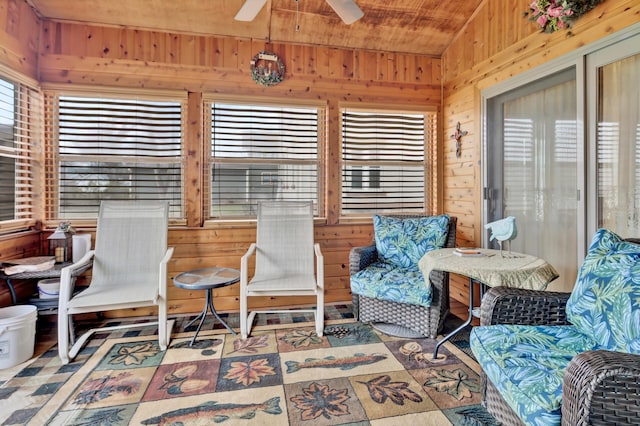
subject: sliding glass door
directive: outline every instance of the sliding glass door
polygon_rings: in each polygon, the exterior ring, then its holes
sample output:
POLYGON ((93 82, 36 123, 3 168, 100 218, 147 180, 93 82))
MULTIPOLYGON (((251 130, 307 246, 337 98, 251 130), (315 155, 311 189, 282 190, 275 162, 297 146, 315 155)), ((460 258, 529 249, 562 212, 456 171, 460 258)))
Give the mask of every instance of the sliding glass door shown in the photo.
POLYGON ((591 230, 602 227, 608 228, 624 237, 640 237, 640 36, 635 36, 606 49, 595 52, 587 57, 588 86, 594 89, 589 100, 589 132, 592 150, 595 154, 590 162, 595 190, 595 195, 589 217, 591 230))
POLYGON ((487 100, 486 186, 485 193, 487 222, 510 216, 515 216, 519 234, 511 244, 513 251, 536 255, 549 261, 558 271, 561 278, 553 284, 558 289, 570 287, 575 279, 577 267, 576 247, 577 243, 578 181, 577 93, 576 86, 576 71, 573 67, 544 77, 487 100))
POLYGON ((513 250, 539 256, 550 262, 559 272, 560 278, 552 283, 549 290, 571 291, 592 236, 598 228, 605 227, 624 237, 640 237, 640 35, 637 30, 615 36, 589 49, 569 55, 542 71, 532 70, 500 87, 485 91, 486 118, 484 152, 484 224, 508 216, 516 216, 518 236, 512 244, 513 250))

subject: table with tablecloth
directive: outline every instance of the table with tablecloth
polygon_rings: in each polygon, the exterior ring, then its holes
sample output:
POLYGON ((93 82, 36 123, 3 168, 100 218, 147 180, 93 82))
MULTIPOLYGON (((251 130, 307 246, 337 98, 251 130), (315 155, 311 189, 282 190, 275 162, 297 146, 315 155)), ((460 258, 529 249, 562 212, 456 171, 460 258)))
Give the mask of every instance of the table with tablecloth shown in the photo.
POLYGON ((545 290, 548 284, 559 276, 554 267, 545 260, 532 255, 489 249, 473 249, 481 254, 463 256, 456 254, 457 249, 451 247, 427 252, 418 263, 424 277, 429 277, 431 270, 440 270, 463 275, 469 278, 469 316, 465 323, 439 341, 435 348, 433 358, 436 359, 438 350, 441 345, 471 323, 473 317, 474 299, 473 282, 479 282, 482 296, 485 287, 494 287, 503 286, 539 290, 545 290))

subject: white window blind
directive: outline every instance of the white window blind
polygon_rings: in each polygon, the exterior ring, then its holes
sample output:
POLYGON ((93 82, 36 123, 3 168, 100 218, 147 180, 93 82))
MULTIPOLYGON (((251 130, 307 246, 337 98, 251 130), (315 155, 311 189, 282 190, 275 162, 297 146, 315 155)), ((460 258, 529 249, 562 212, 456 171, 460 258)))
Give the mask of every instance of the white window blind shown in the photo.
POLYGON ((60 95, 52 98, 52 107, 56 112, 58 157, 57 210, 53 208, 50 216, 60 218, 96 218, 101 200, 165 200, 170 202, 170 217, 179 218, 183 217, 182 198, 182 101, 121 98, 109 98, 60 95))
POLYGON ((211 102, 210 107, 210 137, 211 141, 210 158, 210 217, 215 218, 255 216, 257 203, 262 200, 313 200, 317 215, 318 197, 319 162, 318 158, 319 118, 323 112, 320 107, 276 105, 257 105, 211 102))
POLYGON ((344 108, 342 112, 342 215, 351 215, 381 213, 424 213, 427 208, 425 198, 426 147, 435 133, 436 113, 427 113, 363 110, 344 108))
POLYGON ((0 79, 0 222, 3 222, 2 229, 12 229, 22 227, 34 218, 33 205, 34 193, 34 146, 41 133, 42 113, 42 100, 40 92, 23 84, 0 79))

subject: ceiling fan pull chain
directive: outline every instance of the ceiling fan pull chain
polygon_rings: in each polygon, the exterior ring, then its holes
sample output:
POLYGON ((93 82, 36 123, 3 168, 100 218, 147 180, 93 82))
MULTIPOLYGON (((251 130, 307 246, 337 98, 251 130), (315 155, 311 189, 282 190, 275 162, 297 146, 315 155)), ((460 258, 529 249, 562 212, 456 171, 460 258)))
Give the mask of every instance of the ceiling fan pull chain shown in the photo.
POLYGON ((296 33, 300 29, 299 22, 299 0, 295 0, 296 6, 296 22, 295 29, 296 33))

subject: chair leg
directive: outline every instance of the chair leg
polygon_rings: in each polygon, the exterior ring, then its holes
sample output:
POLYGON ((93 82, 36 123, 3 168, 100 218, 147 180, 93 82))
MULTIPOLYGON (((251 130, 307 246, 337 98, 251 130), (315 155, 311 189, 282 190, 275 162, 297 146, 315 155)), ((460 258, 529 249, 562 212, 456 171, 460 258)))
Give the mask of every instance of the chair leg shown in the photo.
POLYGON ((73 321, 73 317, 72 315, 68 315, 69 338, 70 344, 71 345, 75 344, 75 330, 73 321))
POLYGON ((324 323, 324 296, 323 292, 318 294, 317 300, 316 317, 316 333, 319 337, 323 337, 324 323))
POLYGON ((62 364, 66 365, 70 362, 69 353, 69 330, 70 316, 59 310, 58 315, 58 348, 59 356, 62 362, 62 364))
POLYGON ((248 337, 248 333, 247 302, 246 298, 242 293, 240 296, 240 333, 243 340, 248 337))
POLYGON ((168 346, 170 337, 167 330, 167 320, 166 303, 164 299, 159 301, 158 310, 158 337, 160 349, 161 351, 165 351, 168 346))

